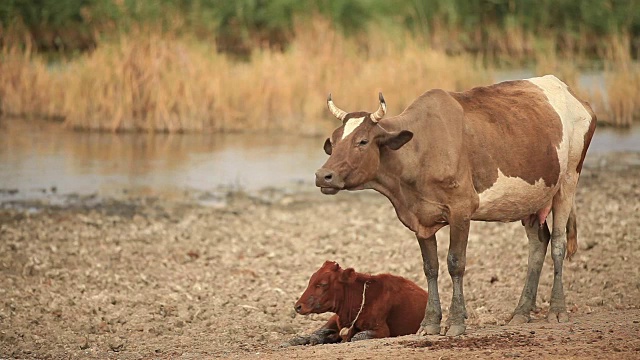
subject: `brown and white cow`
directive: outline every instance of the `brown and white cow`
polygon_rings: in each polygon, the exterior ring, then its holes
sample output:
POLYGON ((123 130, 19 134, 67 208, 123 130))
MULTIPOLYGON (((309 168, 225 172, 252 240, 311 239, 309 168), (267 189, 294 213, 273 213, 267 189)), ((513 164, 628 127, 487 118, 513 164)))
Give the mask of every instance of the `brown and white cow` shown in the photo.
POLYGON ((330 343, 399 336, 417 333, 424 315, 428 297, 427 292, 411 281, 402 277, 389 274, 372 275, 359 273, 352 268, 342 269, 336 262, 326 261, 321 268, 311 276, 308 286, 294 306, 297 313, 302 314, 333 312, 335 313, 326 324, 309 336, 297 337, 290 341, 288 345, 296 345, 330 343))
POLYGON ((445 225, 450 225, 450 245, 447 261, 448 269, 453 282, 453 294, 448 322, 442 331, 448 335, 464 334, 466 313, 463 289, 467 242, 471 220, 508 222, 522 220, 529 242, 528 270, 522 295, 511 320, 511 324, 526 323, 535 304, 540 274, 548 243, 551 238, 554 277, 548 320, 552 322, 564 322, 568 320, 562 281, 563 259, 572 255, 577 249, 574 197, 584 158, 596 126, 596 116, 588 104, 578 99, 564 83, 554 76, 548 76, 504 82, 463 92, 448 92, 437 89, 424 93, 399 115, 385 119, 386 105, 381 93, 379 109, 375 113, 342 111, 335 106, 329 94, 328 108, 343 123, 325 143, 324 148, 330 158, 316 173, 316 184, 324 194, 334 194, 341 190, 374 189, 387 197, 393 205, 399 220, 416 234, 421 251, 430 294, 420 334, 436 334, 441 332, 440 325, 442 316, 437 284, 439 268, 435 233, 445 225), (551 235, 545 220, 551 210, 553 218, 553 227, 551 235))

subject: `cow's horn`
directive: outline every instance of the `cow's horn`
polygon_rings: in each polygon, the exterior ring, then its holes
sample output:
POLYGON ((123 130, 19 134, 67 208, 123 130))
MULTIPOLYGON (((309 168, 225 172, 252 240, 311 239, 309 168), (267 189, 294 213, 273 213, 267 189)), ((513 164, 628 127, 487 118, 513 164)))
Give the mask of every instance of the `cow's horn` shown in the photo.
POLYGON ((382 119, 386 112, 386 103, 383 96, 381 92, 379 94, 379 98, 380 104, 378 109, 375 113, 371 114, 371 119, 372 121, 377 123, 380 119, 382 119))
POLYGON ((342 121, 343 121, 347 113, 336 106, 334 104, 331 97, 331 94, 329 94, 327 100, 327 105, 329 109, 335 117, 342 121))

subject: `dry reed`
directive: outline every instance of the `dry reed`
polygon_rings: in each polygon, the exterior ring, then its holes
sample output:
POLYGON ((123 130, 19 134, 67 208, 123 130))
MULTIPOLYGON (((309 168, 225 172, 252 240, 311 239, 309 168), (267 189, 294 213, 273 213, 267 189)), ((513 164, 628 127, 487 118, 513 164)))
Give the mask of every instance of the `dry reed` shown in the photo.
MULTIPOLYGON (((432 88, 460 90, 491 82, 488 73, 469 56, 452 56, 426 47, 410 36, 373 31, 365 40, 348 39, 334 31, 325 20, 317 19, 297 26, 296 37, 286 53, 257 48, 248 61, 232 60, 209 44, 148 30, 132 32, 116 41, 99 43, 96 51, 52 67, 30 51, 7 47, 0 54, 0 111, 26 116, 62 117, 67 126, 80 129, 117 131, 203 131, 218 132, 241 131, 281 131, 311 135, 325 132, 336 124, 324 106, 327 93, 331 91, 337 105, 349 111, 364 110, 373 111, 377 106, 377 91, 384 91, 391 115, 398 113, 423 92, 432 88)), ((630 124, 631 119, 638 116, 640 81, 638 69, 629 59, 620 59, 621 48, 611 47, 611 64, 627 61, 623 67, 610 65, 607 71, 606 100, 601 93, 587 93, 587 98, 597 106, 596 111, 601 118, 618 125, 630 124)), ((577 66, 551 58, 538 58, 538 72, 555 73, 577 88, 577 66)), ((514 34, 514 41, 525 38, 525 34, 514 34)), ((528 52, 528 45, 523 45, 521 52, 528 52)))
POLYGON ((0 62, 0 71, 3 75, 0 79, 0 95, 4 112, 13 114, 57 116, 64 117, 66 125, 74 128, 103 130, 188 131, 247 131, 279 130, 307 134, 323 132, 334 125, 325 107, 326 95, 331 91, 339 105, 352 110, 366 109, 372 111, 377 107, 377 91, 385 92, 392 112, 398 113, 422 92, 434 87, 461 89, 487 82, 487 78, 482 71, 475 70, 471 59, 462 56, 449 57, 440 52, 422 48, 407 36, 402 44, 382 34, 374 36, 375 40, 365 44, 347 39, 333 31, 326 22, 317 19, 298 28, 297 36, 290 49, 285 53, 263 49, 255 50, 249 62, 235 61, 217 52, 215 48, 189 39, 179 39, 149 31, 140 31, 121 37, 118 42, 101 43, 94 52, 63 64, 53 69, 31 53, 6 50, 0 62))
POLYGON ((591 84, 580 83, 580 78, 585 78, 587 74, 579 70, 579 63, 567 61, 553 53, 537 56, 535 72, 539 75, 552 73, 556 75, 568 84, 581 97, 589 102, 598 117, 599 123, 620 127, 630 127, 634 120, 640 119, 640 65, 632 59, 628 48, 629 38, 625 34, 611 37, 602 57, 604 61, 604 69, 601 73, 602 81, 593 80, 591 84))

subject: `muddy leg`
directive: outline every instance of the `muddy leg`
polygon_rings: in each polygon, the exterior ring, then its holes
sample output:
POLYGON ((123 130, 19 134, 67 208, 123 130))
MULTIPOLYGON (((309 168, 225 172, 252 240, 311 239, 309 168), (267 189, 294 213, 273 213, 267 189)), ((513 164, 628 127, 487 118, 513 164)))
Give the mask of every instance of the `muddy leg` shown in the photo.
POLYGON ((297 336, 282 345, 283 346, 312 345, 334 343, 342 341, 338 331, 338 315, 333 315, 327 322, 327 323, 320 328, 309 335, 297 336))
POLYGON ((423 266, 424 272, 427 278, 428 288, 428 299, 424 317, 421 324, 418 334, 423 335, 434 335, 440 333, 440 325, 442 317, 441 307, 438 290, 438 277, 439 265, 437 253, 437 247, 436 236, 434 235, 428 238, 418 238, 423 260, 423 266))
POLYGON ((577 181, 577 176, 574 182, 572 178, 562 185, 560 189, 553 199, 553 229, 551 239, 551 253, 554 266, 554 277, 551 296, 549 313, 546 319, 550 322, 568 322, 568 316, 566 309, 562 278, 563 272, 563 261, 565 256, 567 240, 567 235, 566 231, 568 221, 573 204, 574 193, 577 181))
POLYGON ((450 246, 447 260, 448 270, 453 282, 453 293, 448 320, 447 321, 447 328, 445 332, 447 336, 457 336, 463 334, 466 329, 465 320, 467 316, 463 290, 463 278, 465 270, 466 258, 466 250, 470 224, 469 219, 456 223, 452 223, 450 227, 450 246))
POLYGON ((390 337, 390 330, 386 324, 380 324, 380 326, 375 329, 363 331, 356 333, 349 341, 356 341, 369 339, 390 337))
POLYGON ((536 302, 537 292, 540 276, 546 254, 550 236, 549 229, 545 222, 541 228, 537 219, 532 225, 526 224, 525 228, 529 243, 529 253, 527 274, 524 287, 518 304, 509 323, 511 325, 526 323, 530 321, 530 312, 534 309, 536 302))

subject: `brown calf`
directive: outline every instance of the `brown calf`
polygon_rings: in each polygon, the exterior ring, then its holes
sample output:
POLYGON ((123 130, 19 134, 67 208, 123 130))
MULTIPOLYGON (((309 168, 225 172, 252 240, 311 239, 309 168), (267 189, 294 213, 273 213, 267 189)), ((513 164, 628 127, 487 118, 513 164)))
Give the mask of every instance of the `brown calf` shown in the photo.
POLYGON ((327 260, 320 269, 310 277, 309 285, 295 305, 296 313, 303 314, 332 312, 336 314, 330 318, 327 323, 310 336, 293 338, 289 344, 295 345, 343 342, 375 338, 392 337, 417 333, 424 315, 428 297, 427 292, 414 283, 402 277, 386 274, 372 275, 357 273, 353 268, 341 269, 337 263, 327 260))

